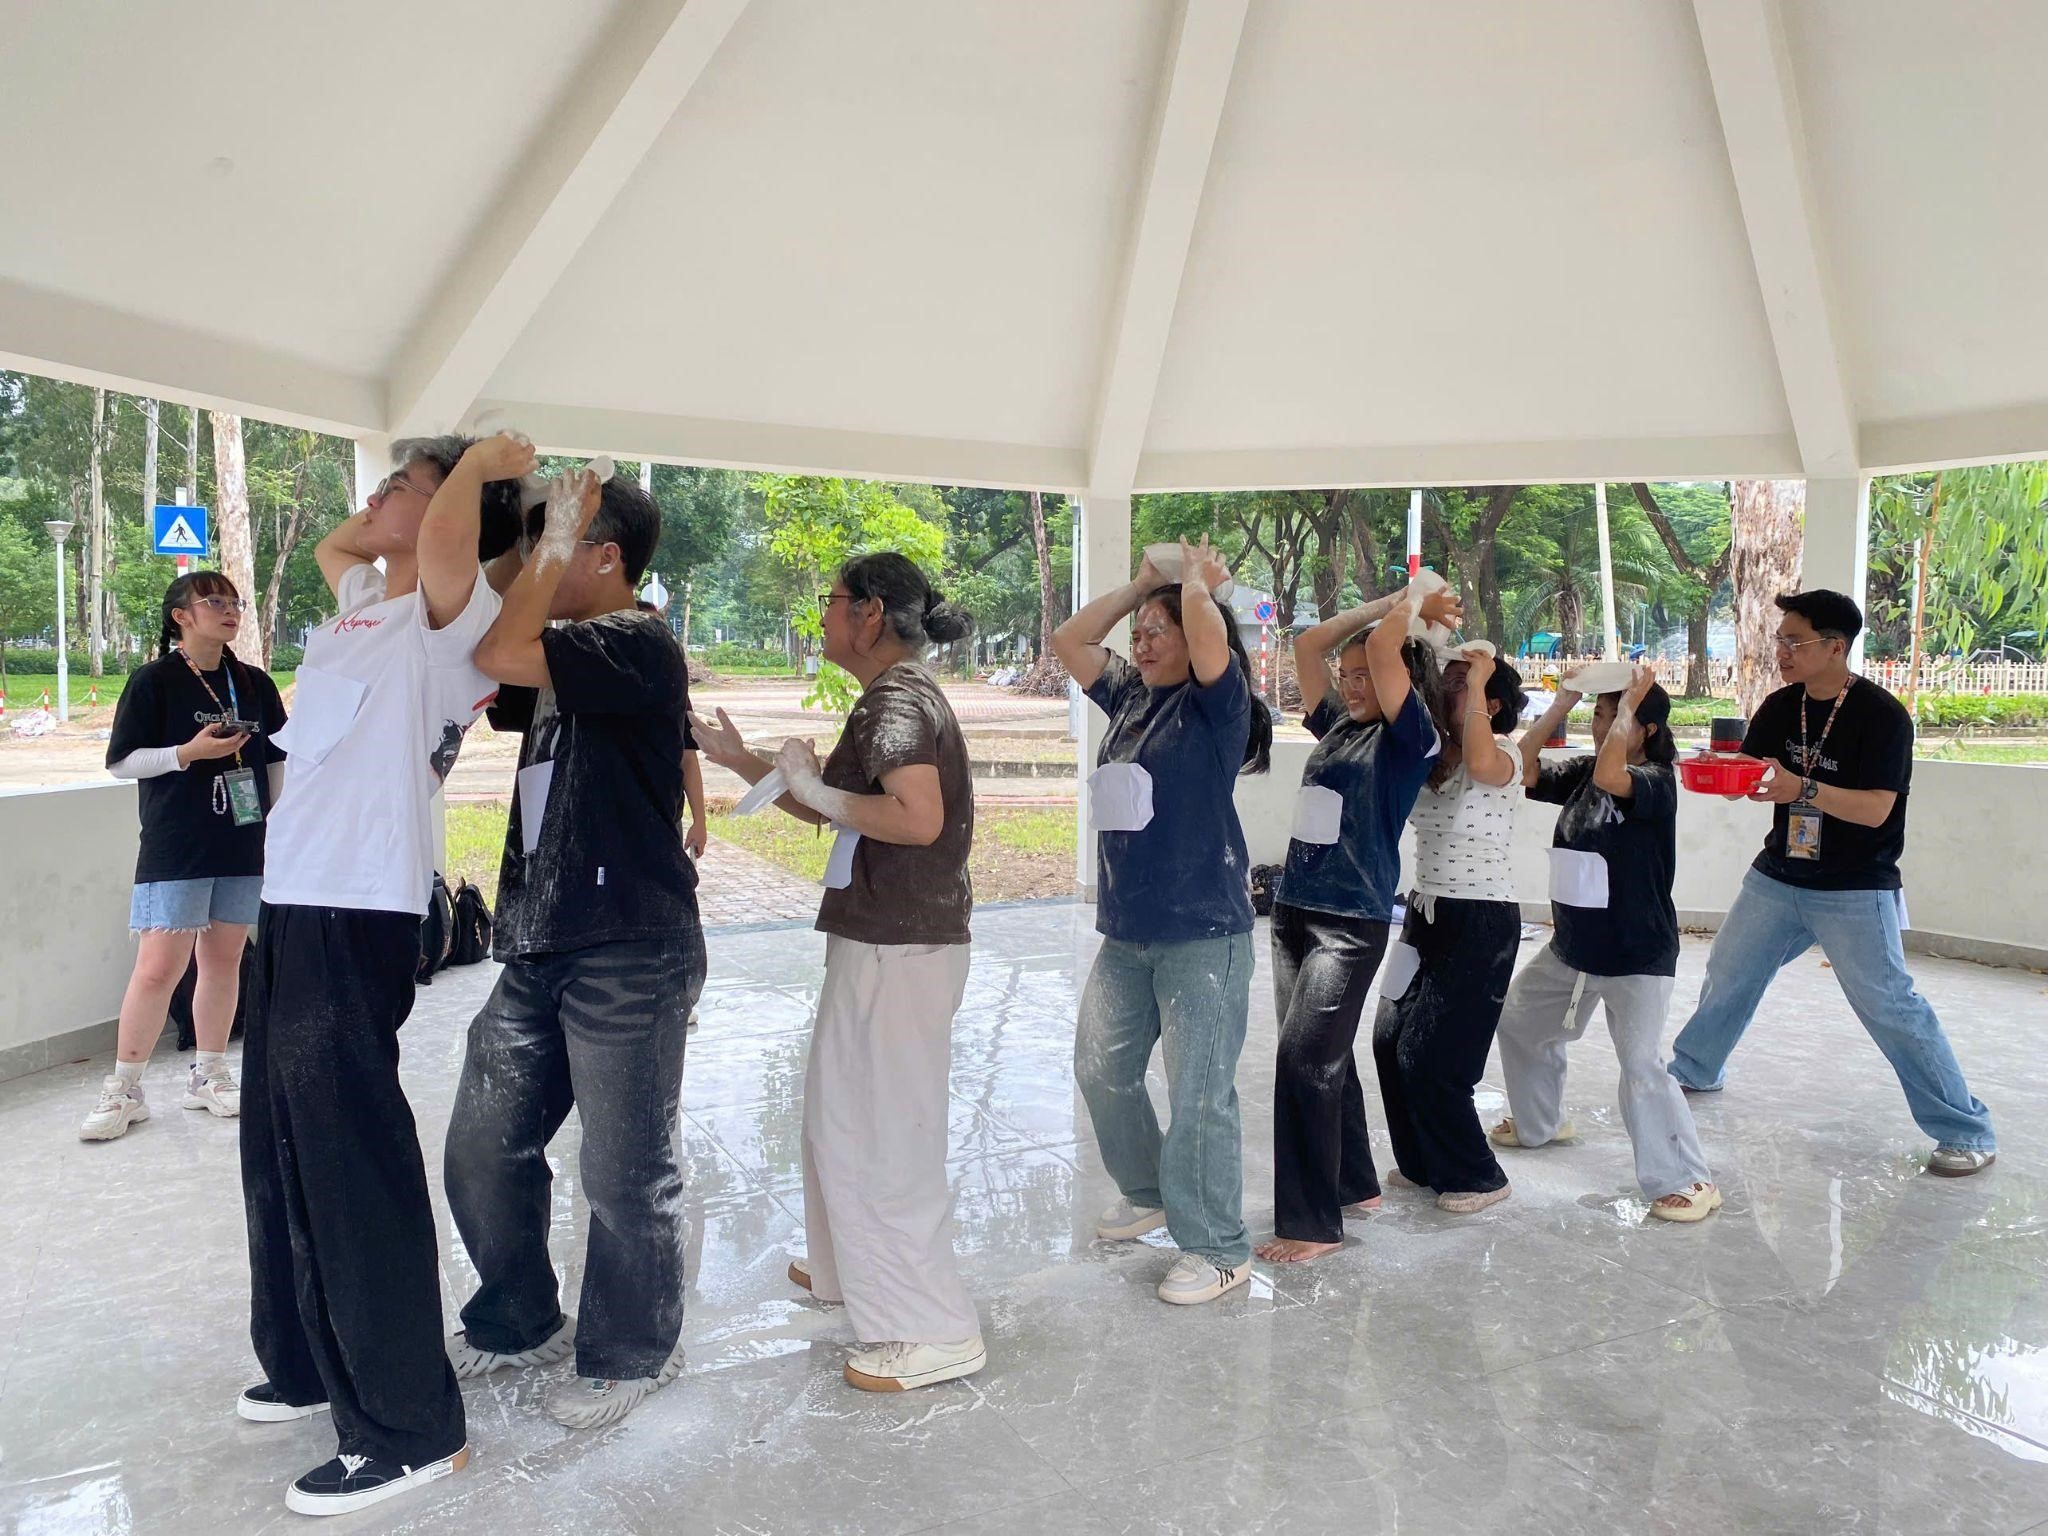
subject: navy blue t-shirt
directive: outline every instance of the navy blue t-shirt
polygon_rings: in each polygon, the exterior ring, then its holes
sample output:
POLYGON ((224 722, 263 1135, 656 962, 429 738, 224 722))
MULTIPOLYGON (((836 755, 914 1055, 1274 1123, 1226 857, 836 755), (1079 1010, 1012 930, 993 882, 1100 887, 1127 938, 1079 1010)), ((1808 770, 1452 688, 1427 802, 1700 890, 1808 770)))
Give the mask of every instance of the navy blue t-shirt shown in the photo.
POLYGON ((1343 799, 1338 841, 1324 844, 1291 839, 1275 900, 1299 909, 1388 921, 1399 880, 1399 842, 1407 818, 1440 748, 1438 733, 1420 696, 1412 690, 1394 720, 1353 721, 1337 696, 1328 691, 1303 723, 1319 739, 1304 768, 1303 785, 1331 791, 1343 799))
POLYGON ((1102 673, 1084 692, 1109 718, 1097 764, 1137 763, 1151 776, 1153 817, 1141 831, 1098 831, 1097 930, 1110 939, 1136 943, 1176 943, 1247 933, 1253 928, 1246 843, 1232 797, 1249 736, 1252 701, 1241 667, 1233 660, 1215 682, 1205 686, 1195 681, 1158 689, 1147 688, 1136 665, 1112 653, 1102 673))

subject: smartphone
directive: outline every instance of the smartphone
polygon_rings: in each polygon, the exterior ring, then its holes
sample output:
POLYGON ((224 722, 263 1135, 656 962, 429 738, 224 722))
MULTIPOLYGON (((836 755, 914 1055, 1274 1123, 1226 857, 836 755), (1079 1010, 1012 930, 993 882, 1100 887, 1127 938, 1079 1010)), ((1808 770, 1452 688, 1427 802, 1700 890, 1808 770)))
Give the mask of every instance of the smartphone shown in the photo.
POLYGON ((254 735, 261 734, 262 728, 259 722, 243 720, 219 721, 214 728, 214 735, 224 738, 236 735, 254 735))

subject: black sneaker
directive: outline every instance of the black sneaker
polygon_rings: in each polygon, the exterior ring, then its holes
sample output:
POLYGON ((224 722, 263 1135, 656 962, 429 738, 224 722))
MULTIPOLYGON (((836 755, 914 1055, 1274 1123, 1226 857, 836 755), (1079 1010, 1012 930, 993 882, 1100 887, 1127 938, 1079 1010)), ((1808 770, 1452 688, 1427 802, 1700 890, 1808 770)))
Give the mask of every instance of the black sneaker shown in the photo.
POLYGON ((286 1506, 295 1513, 317 1516, 335 1515, 361 1509, 413 1488, 447 1476, 465 1467, 471 1455, 466 1445, 452 1455, 418 1467, 343 1453, 296 1479, 286 1490, 286 1506))
POLYGON ((325 1401, 302 1405, 289 1404, 282 1399, 276 1387, 266 1381, 251 1386, 243 1391, 237 1401, 236 1410, 241 1418, 254 1422, 283 1422, 306 1418, 328 1410, 329 1404, 325 1401))

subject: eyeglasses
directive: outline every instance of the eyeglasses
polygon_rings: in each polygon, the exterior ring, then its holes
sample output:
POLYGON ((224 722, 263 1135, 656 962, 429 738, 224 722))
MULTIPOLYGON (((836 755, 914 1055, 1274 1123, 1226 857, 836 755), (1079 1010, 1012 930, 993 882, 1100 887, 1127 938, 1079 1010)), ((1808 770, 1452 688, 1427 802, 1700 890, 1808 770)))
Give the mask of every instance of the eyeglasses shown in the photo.
POLYGON ((206 606, 221 614, 246 612, 250 605, 247 600, 236 597, 231 598, 215 595, 196 598, 195 604, 206 606))
POLYGON ((834 601, 844 601, 852 603, 866 600, 849 593, 826 591, 818 594, 818 606, 822 610, 830 606, 834 601))
POLYGON ((1360 685, 1370 683, 1372 674, 1369 669, 1339 669, 1336 675, 1339 685, 1360 685))
POLYGON ((1819 635, 1809 639, 1795 640, 1780 636, 1774 637, 1774 645, 1777 653, 1789 655, 1806 646, 1819 643, 1825 643, 1835 637, 1828 635, 1819 635))
POLYGON ((1134 639, 1158 640, 1175 632, 1175 627, 1169 623, 1159 623, 1148 626, 1133 626, 1134 639))
POLYGON ((394 489, 401 488, 411 491, 424 498, 431 499, 432 493, 418 486, 406 478, 403 473, 395 473, 385 477, 376 486, 371 497, 371 501, 381 501, 394 489))

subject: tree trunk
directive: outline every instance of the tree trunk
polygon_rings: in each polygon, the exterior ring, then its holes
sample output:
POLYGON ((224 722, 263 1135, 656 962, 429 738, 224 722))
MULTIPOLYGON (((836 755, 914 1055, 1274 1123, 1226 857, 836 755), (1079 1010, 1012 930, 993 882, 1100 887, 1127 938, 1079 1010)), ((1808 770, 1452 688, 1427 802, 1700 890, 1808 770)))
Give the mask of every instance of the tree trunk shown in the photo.
POLYGON ((1041 491, 1032 490, 1028 495, 1041 605, 1037 659, 1041 660, 1052 654, 1052 634, 1056 624, 1055 616, 1056 590, 1049 552, 1049 543, 1041 491))
POLYGON ((1348 489, 1326 492, 1321 510, 1309 518, 1315 534, 1317 566, 1312 581, 1312 593, 1320 620, 1333 618, 1340 609, 1340 595, 1344 580, 1346 545, 1344 535, 1345 510, 1352 494, 1348 489))
POLYGON ((680 636, 681 644, 686 653, 690 643, 691 617, 693 590, 693 578, 685 576, 680 636))
POLYGON ((199 460, 199 412, 197 406, 188 408, 188 437, 186 443, 186 491, 189 504, 198 504, 200 491, 198 478, 199 460))
POLYGON ((1369 510, 1353 511, 1349 518, 1349 529, 1353 550, 1355 579, 1362 602, 1369 602, 1381 595, 1382 556, 1377 536, 1372 527, 1369 510))
POLYGON ((1583 621, 1583 599, 1575 586, 1568 579, 1560 585, 1556 603, 1563 655, 1574 657, 1580 655, 1583 621))
POLYGON ((105 436, 105 389, 95 388, 93 392, 93 419, 89 446, 88 607, 90 670, 93 677, 103 676, 107 630, 105 620, 106 526, 103 463, 105 436))
POLYGON ((1773 598, 1799 589, 1802 520, 1805 500, 1804 481, 1736 481, 1731 484, 1732 549, 1736 621, 1736 695, 1738 712, 1751 717, 1764 698, 1781 685, 1776 666, 1775 638, 1779 616, 1773 598))
MULTIPOLYGON (((282 604, 288 562, 303 534, 311 492, 306 473, 315 446, 308 441, 306 454, 295 469, 293 508, 281 527, 274 518, 274 561, 262 595, 259 628, 261 633, 262 663, 266 670, 278 644, 282 604)), ((221 435, 216 432, 217 451, 221 435)), ((238 431, 234 436, 239 447, 238 431)))
POLYGON ((1688 659, 1684 697, 1690 699, 1710 697, 1708 654, 1710 613, 1708 604, 1703 603, 1688 616, 1688 659))
MULTIPOLYGON (((218 522, 222 570, 244 596, 257 591, 241 417, 227 413, 209 412, 213 430, 217 505, 213 512, 218 522)), ((252 667, 267 668, 268 633, 263 623, 241 625, 233 648, 239 658, 252 667)))

